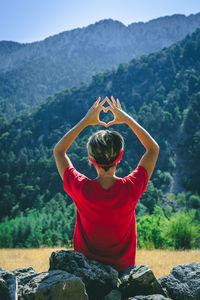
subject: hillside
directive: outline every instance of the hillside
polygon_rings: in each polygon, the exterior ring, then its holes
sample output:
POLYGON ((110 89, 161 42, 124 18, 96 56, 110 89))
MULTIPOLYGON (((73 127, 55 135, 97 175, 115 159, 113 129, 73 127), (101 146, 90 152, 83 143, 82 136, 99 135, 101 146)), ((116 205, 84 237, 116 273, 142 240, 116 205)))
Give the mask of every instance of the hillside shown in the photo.
POLYGON ((61 90, 74 86, 78 86, 83 82, 89 82, 94 74, 110 69, 123 62, 127 62, 135 57, 153 52, 169 46, 175 42, 180 40, 200 27, 200 13, 195 15, 191 15, 187 17, 183 15, 176 15, 159 18, 145 23, 141 22, 137 23, 133 23, 127 26, 118 21, 114 21, 110 19, 101 21, 83 28, 79 28, 69 31, 64 32, 48 38, 43 41, 26 44, 22 44, 4 41, 0 42, 0 113, 12 118, 15 113, 24 109, 29 109, 33 106, 42 103, 47 97, 52 95, 61 90))
MULTIPOLYGON (((134 117, 147 129, 160 145, 160 155, 152 178, 148 186, 148 191, 142 197, 137 207, 137 217, 141 218, 147 213, 151 215, 138 228, 140 234, 147 231, 144 226, 145 222, 152 225, 150 230, 158 230, 161 225, 165 228, 168 221, 158 209, 157 205, 161 206, 168 218, 177 211, 186 212, 190 209, 195 209, 196 222, 200 220, 200 190, 199 181, 200 171, 199 167, 200 145, 200 29, 171 47, 134 60, 127 64, 121 64, 118 68, 95 75, 90 85, 83 85, 79 88, 68 89, 49 98, 47 102, 31 113, 18 114, 11 123, 5 122, 0 123, 0 147, 1 151, 0 160, 1 171, 0 178, 1 185, 0 190, 1 195, 0 204, 1 208, 0 215, 1 219, 5 221, 4 234, 10 233, 7 245, 24 245, 39 246, 33 234, 41 236, 42 243, 50 245, 55 244, 60 240, 72 238, 72 229, 74 222, 74 207, 70 198, 63 191, 62 184, 56 169, 52 151, 55 144, 65 132, 84 116, 88 109, 99 96, 103 97, 112 95, 119 98, 125 110, 134 117), (48 242, 48 235, 52 235, 51 242, 48 242), (31 240, 26 240, 31 231, 31 240), (63 234, 58 233, 58 223, 59 229, 63 234), (18 241, 13 240, 14 235, 18 241)), ((123 159, 117 169, 117 176, 122 177, 126 175, 136 167, 144 150, 130 129, 125 125, 116 125, 111 128, 118 130, 125 137, 125 151, 123 159)), ((94 168, 89 168, 86 147, 86 142, 91 133, 101 127, 96 126, 85 129, 69 149, 69 156, 76 168, 90 178, 96 178, 94 168)), ((172 223, 178 221, 186 225, 193 220, 194 212, 186 215, 182 214, 172 217, 172 223)), ((181 238, 184 247, 192 244, 181 238)), ((156 241, 153 245, 162 246, 162 242, 156 241)), ((198 232, 192 229, 191 234, 198 232)), ((109 118, 107 114, 105 121, 109 118)))

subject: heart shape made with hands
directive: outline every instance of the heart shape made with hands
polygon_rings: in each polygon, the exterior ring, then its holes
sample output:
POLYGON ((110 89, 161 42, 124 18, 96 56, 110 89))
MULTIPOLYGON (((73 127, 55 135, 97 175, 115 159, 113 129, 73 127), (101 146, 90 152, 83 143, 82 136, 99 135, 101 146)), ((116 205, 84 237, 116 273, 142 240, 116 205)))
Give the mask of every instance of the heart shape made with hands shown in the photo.
POLYGON ((102 108, 99 114, 99 119, 98 117, 99 121, 105 122, 106 124, 107 126, 111 121, 112 123, 115 119, 115 116, 111 110, 110 111, 109 106, 106 107, 102 106, 102 108), (101 120, 100 117, 100 113, 102 116, 102 111, 104 116, 104 112, 106 115, 109 111, 111 113, 108 113, 113 115, 113 119, 110 120, 106 123, 106 122, 101 120))

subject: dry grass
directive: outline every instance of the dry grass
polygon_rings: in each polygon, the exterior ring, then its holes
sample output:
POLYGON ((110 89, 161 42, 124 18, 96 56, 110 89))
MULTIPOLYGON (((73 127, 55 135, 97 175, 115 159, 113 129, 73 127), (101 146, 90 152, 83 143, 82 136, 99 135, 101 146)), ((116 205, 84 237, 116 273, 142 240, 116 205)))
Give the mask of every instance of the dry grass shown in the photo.
POLYGON ((168 275, 174 266, 180 264, 185 264, 193 262, 200 262, 200 250, 181 251, 159 250, 142 250, 138 249, 137 252, 136 260, 136 264, 145 264, 149 265, 152 270, 157 278, 161 277, 162 276, 168 275))
MULTIPOLYGON (((200 250, 182 251, 156 250, 142 250, 137 250, 137 255, 136 264, 145 264, 149 265, 152 270, 157 278, 167 275, 175 265, 180 264, 184 264, 192 262, 200 262, 200 250)), ((44 248, 39 249, 0 249, 0 265, 6 269, 13 270, 17 268, 31 266, 38 272, 42 272, 48 270, 49 266, 49 258, 52 252, 52 251, 61 250, 57 248, 44 248)))
MULTIPOLYGON (((39 249, 0 249, 0 266, 1 266, 8 270, 13 270, 17 268, 32 266, 37 272, 40 272, 47 271, 49 267, 49 258, 52 252, 57 250, 61 250, 61 248, 41 248, 39 249)), ((68 249, 62 248, 62 250, 66 250, 68 249)))

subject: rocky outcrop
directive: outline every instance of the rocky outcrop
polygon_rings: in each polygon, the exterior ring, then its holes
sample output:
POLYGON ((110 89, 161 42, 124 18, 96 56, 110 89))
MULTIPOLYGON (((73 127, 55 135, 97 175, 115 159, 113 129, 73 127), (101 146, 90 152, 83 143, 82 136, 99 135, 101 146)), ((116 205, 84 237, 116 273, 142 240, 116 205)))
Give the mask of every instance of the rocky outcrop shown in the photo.
POLYGON ((133 298, 129 298, 129 300, 168 300, 171 298, 167 298, 161 295, 154 294, 156 295, 142 296, 137 296, 133 298))
POLYGON ((17 298, 17 291, 18 285, 17 280, 14 274, 13 273, 2 268, 0 268, 0 300, 16 300, 17 298))
POLYGON ((83 28, 78 28, 51 36, 42 41, 30 43, 22 44, 10 41, 0 41, 0 73, 9 71, 23 65, 42 58, 54 59, 55 65, 59 55, 64 55, 63 59, 66 60, 84 56, 87 60, 87 55, 90 57, 102 47, 105 53, 109 53, 109 57, 113 57, 116 65, 123 62, 127 62, 135 56, 139 56, 143 54, 147 54, 161 49, 164 47, 168 47, 172 44, 182 39, 188 34, 190 34, 200 27, 200 13, 187 16, 181 14, 176 14, 169 16, 162 17, 151 20, 147 22, 134 22, 127 26, 120 22, 115 20, 109 19, 102 20, 83 28), (63 54, 63 49, 65 53, 63 54))
POLYGON ((75 300, 88 300, 88 296, 86 292, 84 284, 80 278, 66 272, 58 270, 53 271, 44 272, 35 276, 31 280, 26 283, 21 291, 22 292, 19 299, 24 300, 24 299, 29 300, 51 300, 49 299, 62 300, 66 299, 75 300))
POLYGON ((140 295, 162 294, 165 295, 165 294, 161 286, 158 282, 149 266, 145 265, 140 265, 131 271, 131 272, 129 276, 125 276, 121 279, 120 290, 122 293, 124 297, 128 297, 140 295))
POLYGON ((57 251, 52 253, 50 259, 50 270, 57 270, 55 269, 63 270, 81 278, 85 285, 89 298, 95 300, 99 300, 103 298, 110 291, 118 286, 118 272, 110 266, 101 264, 95 260, 91 260, 87 259, 84 255, 78 252, 70 250, 72 251, 57 251))
POLYGON ((1 97, 6 100, 6 105, 3 101, 0 108, 8 116, 12 118, 15 111, 19 111, 25 109, 30 109, 35 105, 41 104, 48 97, 59 91, 76 86, 80 86, 84 82, 90 82, 95 74, 117 67, 119 64, 128 62, 134 58, 157 51, 170 46, 174 43, 180 41, 200 27, 200 13, 188 16, 182 15, 175 15, 163 17, 146 22, 133 23, 127 26, 120 22, 109 19, 100 21, 85 27, 63 32, 38 42, 22 44, 6 41, 0 42, 0 75, 1 73, 0 87, 1 97), (12 109, 7 104, 12 104, 12 109))
POLYGON ((84 255, 75 251, 62 251, 53 252, 50 258, 50 267, 49 271, 38 274, 33 268, 22 268, 14 271, 10 271, 0 268, 0 300, 81 300, 171 300, 200 300, 200 263, 195 262, 190 264, 180 265, 174 267, 170 274, 157 280, 148 265, 140 265, 131 271, 130 274, 119 279, 118 272, 111 267, 96 261, 87 259, 84 255))
POLYGON ((178 265, 173 268, 169 275, 160 278, 159 281, 162 287, 166 292, 171 299, 180 300, 186 300, 184 299, 190 300, 194 299, 196 300, 200 300, 200 263, 195 262, 190 264, 178 265))

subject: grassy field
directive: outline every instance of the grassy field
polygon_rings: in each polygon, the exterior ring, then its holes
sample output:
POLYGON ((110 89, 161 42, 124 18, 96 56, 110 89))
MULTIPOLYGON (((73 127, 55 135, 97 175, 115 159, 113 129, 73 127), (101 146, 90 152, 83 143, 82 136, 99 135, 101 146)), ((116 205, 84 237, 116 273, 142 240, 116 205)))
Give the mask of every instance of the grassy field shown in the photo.
MULTIPOLYGON (((136 265, 145 264, 149 265, 152 270, 157 278, 168 274, 174 266, 180 264, 184 264, 192 262, 200 262, 200 250, 182 251, 156 250, 140 250, 140 248, 137 252, 136 265)), ((0 266, 8 270, 12 270, 23 267, 31 266, 38 272, 48 271, 49 265, 49 258, 52 252, 58 250, 62 250, 57 248, 42 248, 40 249, 0 249, 0 266)))

